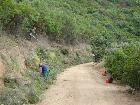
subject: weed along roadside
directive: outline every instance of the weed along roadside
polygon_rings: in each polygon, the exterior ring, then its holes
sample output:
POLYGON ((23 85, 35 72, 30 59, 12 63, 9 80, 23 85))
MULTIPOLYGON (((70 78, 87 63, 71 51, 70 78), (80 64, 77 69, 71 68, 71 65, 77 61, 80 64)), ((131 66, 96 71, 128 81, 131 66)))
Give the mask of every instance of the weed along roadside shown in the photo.
MULTIPOLYGON (((17 105, 26 104, 33 104, 39 101, 40 100, 40 96, 53 82, 56 78, 56 75, 61 72, 66 68, 70 66, 86 62, 88 62, 92 61, 91 56, 90 58, 91 54, 87 51, 89 51, 89 48, 85 49, 84 53, 80 53, 84 50, 80 51, 81 50, 76 51, 67 49, 63 49, 52 47, 51 49, 47 49, 42 47, 37 47, 34 51, 34 52, 29 55, 25 60, 26 69, 25 71, 21 76, 15 77, 11 75, 5 75, 4 79, 3 77, 5 87, 1 90, 0 99, 0 104, 8 105, 12 105, 17 104, 17 105), (39 63, 42 62, 42 61, 48 65, 50 71, 48 76, 47 79, 43 79, 45 78, 41 76, 39 72, 39 63)), ((14 67, 14 62, 13 65, 14 67)))

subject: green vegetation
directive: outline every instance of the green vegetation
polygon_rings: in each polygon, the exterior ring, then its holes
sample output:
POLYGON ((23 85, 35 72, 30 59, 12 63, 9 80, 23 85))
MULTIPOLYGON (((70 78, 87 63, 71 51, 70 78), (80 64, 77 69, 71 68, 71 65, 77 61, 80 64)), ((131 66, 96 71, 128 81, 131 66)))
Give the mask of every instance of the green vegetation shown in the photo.
POLYGON ((127 44, 118 48, 113 48, 115 49, 111 51, 105 58, 105 63, 107 64, 105 64, 109 71, 113 76, 115 78, 118 80, 122 81, 121 82, 133 87, 134 88, 135 88, 139 89, 140 85, 140 46, 139 48, 140 44, 140 43, 129 43, 131 44, 127 44))
POLYGON ((43 32, 50 37, 50 39, 61 41, 62 41, 62 39, 67 43, 74 43, 77 41, 75 40, 82 41, 88 41, 89 43, 89 39, 93 36, 98 35, 104 35, 109 34, 107 35, 115 37, 126 36, 139 36, 139 25, 140 21, 139 4, 138 0, 83 0, 49 0, 2 0, 0 3, 0 17, 1 25, 2 29, 8 32, 16 34, 19 34, 19 30, 25 33, 31 28, 36 27, 37 29, 37 33, 41 33, 43 32))
POLYGON ((100 30, 99 29, 99 34, 97 34, 91 38, 92 51, 95 55, 95 61, 98 62, 103 60, 108 71, 114 78, 115 79, 134 88, 140 89, 140 82, 139 63, 138 63, 140 59, 139 56, 139 45, 140 37, 139 39, 140 32, 139 34, 140 22, 139 24, 140 18, 140 10, 139 5, 140 7, 140 2, 135 0, 131 1, 132 0, 123 0, 125 1, 118 0, 110 1, 112 2, 106 1, 100 1, 100 4, 104 4, 101 6, 105 6, 106 10, 103 9, 102 14, 102 18, 105 20, 101 20, 102 24, 100 30), (109 4, 106 3, 108 2, 109 4))
MULTIPOLYGON (((30 28, 36 27, 36 31, 38 34, 44 34, 48 36, 50 40, 54 40, 60 42, 64 42, 68 44, 73 44, 79 42, 83 42, 90 43, 92 47, 92 51, 95 55, 95 61, 97 62, 104 61, 106 67, 109 73, 113 75, 114 79, 118 80, 125 84, 127 84, 134 88, 140 88, 140 75, 139 71, 140 51, 139 43, 140 39, 140 0, 0 0, 0 30, 4 31, 8 33, 16 35, 18 34, 26 36, 27 33, 30 28)), ((8 90, 11 95, 15 93, 20 94, 18 89, 22 90, 24 94, 17 98, 21 103, 34 103, 39 99, 39 95, 47 86, 43 84, 51 84, 55 78, 57 73, 68 66, 75 64, 83 63, 90 60, 90 56, 87 54, 81 53, 85 51, 77 52, 71 52, 66 49, 60 49, 56 48, 51 50, 42 48, 37 48, 33 55, 29 56, 26 60, 26 64, 28 68, 26 75, 23 75, 23 77, 28 79, 22 81, 30 81, 33 86, 30 86, 30 84, 25 84, 25 89, 21 88, 24 86, 17 85, 17 81, 10 78, 10 81, 12 81, 13 85, 7 84, 5 89, 3 91, 8 90), (39 75, 37 70, 39 61, 47 62, 51 70, 50 76, 46 82, 39 75), (28 92, 24 89, 30 90, 28 92), (24 97, 29 96, 28 99, 24 97), (10 90, 12 86, 12 91, 10 90)), ((18 104, 13 100, 6 97, 7 93, 5 91, 5 95, 2 95, 1 100, 7 100, 6 102, 12 104, 18 104)), ((17 69, 16 61, 13 60, 10 67, 14 69, 17 69)), ((4 79, 7 81, 7 78, 4 79)))

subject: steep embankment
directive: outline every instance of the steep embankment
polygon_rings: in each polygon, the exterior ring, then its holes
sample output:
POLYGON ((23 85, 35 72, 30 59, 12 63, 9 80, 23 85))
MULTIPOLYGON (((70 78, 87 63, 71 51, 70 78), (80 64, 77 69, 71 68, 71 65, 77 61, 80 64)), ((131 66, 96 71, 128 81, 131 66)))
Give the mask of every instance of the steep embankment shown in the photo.
POLYGON ((114 84, 106 84, 102 78, 100 74, 100 70, 103 69, 103 68, 98 65, 93 67, 93 63, 86 63, 88 64, 84 64, 73 67, 70 68, 66 71, 59 75, 58 76, 56 84, 51 86, 49 90, 43 95, 43 99, 45 99, 40 103, 36 105, 117 105, 139 105, 140 103, 140 99, 139 97, 135 98, 126 93, 126 89, 125 87, 114 84))
POLYGON ((1 89, 4 85, 4 83, 5 79, 3 78, 19 78, 23 75, 21 74, 24 73, 26 69, 25 61, 27 57, 27 55, 33 52, 33 49, 35 49, 35 47, 33 43, 23 40, 21 41, 20 45, 15 41, 17 40, 12 40, 14 39, 6 36, 1 36, 0 39, 0 85, 1 89))
POLYGON ((0 104, 8 105, 12 105, 14 104, 18 105, 27 104, 31 103, 31 104, 35 103, 39 101, 39 98, 42 93, 49 85, 53 83, 53 81, 56 77, 57 73, 59 73, 65 68, 69 67, 69 66, 78 64, 88 62, 92 60, 91 54, 91 50, 89 45, 84 45, 84 44, 73 46, 68 47, 68 46, 61 45, 54 43, 49 43, 46 38, 40 39, 38 40, 40 41, 29 41, 22 39, 14 39, 3 35, 1 36, 0 37, 0 73, 0 87, 3 89, 0 89, 0 104), (38 70, 38 65, 40 62, 47 63, 49 67, 50 71, 48 79, 46 80, 41 76, 38 70))
POLYGON ((0 86, 2 88, 4 85, 4 76, 8 76, 8 75, 12 77, 19 76, 20 72, 21 72, 25 69, 24 60, 25 60, 23 56, 20 51, 19 47, 12 41, 6 38, 9 38, 7 37, 0 37, 1 42, 0 43, 0 79, 1 77, 0 82, 1 85, 0 86), (19 65, 21 66, 16 66, 19 65))

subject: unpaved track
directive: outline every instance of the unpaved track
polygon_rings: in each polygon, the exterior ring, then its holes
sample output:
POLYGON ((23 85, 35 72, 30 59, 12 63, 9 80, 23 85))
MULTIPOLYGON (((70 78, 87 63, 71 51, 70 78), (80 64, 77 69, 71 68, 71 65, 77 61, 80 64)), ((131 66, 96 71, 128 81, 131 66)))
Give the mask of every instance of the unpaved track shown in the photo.
POLYGON ((124 91, 124 87, 113 84, 106 84, 102 78, 98 70, 94 69, 93 67, 93 63, 86 63, 88 64, 84 64, 80 65, 67 69, 68 70, 58 75, 58 77, 56 83, 50 87, 44 95, 44 100, 37 105, 140 105, 140 101, 139 100, 135 100, 132 98, 126 95, 127 94, 122 91, 124 91))

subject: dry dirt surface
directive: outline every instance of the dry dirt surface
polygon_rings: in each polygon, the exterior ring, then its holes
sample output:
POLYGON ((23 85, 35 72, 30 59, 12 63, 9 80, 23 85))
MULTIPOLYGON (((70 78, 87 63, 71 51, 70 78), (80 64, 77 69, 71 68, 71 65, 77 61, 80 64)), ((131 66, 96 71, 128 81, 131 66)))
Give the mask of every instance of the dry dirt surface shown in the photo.
POLYGON ((43 100, 36 105, 140 105, 140 99, 138 96, 137 98, 131 95, 127 94, 125 87, 117 85, 118 84, 106 84, 99 71, 100 70, 95 69, 93 63, 89 63, 85 64, 82 64, 68 69, 64 72, 58 75, 58 77, 56 83, 49 88, 43 96, 43 100))

